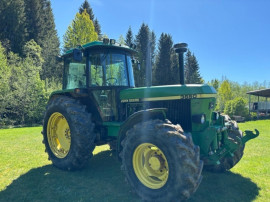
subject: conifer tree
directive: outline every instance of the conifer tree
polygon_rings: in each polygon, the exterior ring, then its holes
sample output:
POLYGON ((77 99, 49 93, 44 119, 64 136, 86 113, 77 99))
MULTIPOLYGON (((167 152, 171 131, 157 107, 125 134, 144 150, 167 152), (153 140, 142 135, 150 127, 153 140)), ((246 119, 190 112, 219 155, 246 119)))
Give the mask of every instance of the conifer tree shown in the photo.
MULTIPOLYGON (((40 45, 42 49, 42 55, 44 59, 44 62, 42 66, 41 78, 44 80, 49 79, 49 81, 54 81, 61 82, 61 76, 63 71, 60 65, 57 63, 56 58, 60 53, 60 44, 55 25, 54 18, 51 6, 50 0, 41 0, 42 4, 42 9, 43 7, 41 18, 43 19, 44 27, 41 32, 39 36, 40 40, 40 42, 38 38, 37 41, 38 45, 40 45)), ((46 83, 46 87, 47 89, 47 85, 46 83)))
POLYGON ((36 42, 40 42, 37 40, 42 40, 38 38, 41 36, 41 32, 43 32, 44 19, 42 17, 43 12, 43 8, 41 2, 41 0, 24 0, 25 2, 25 8, 26 20, 26 24, 28 32, 28 39, 30 40, 32 39, 36 41, 36 42))
POLYGON ((101 36, 102 38, 101 33, 101 27, 98 20, 96 18, 93 23, 94 23, 95 31, 97 32, 99 39, 100 40, 101 40, 101 36))
POLYGON ((185 57, 185 67, 184 65, 185 73, 185 83, 190 84, 199 84, 204 82, 201 76, 200 75, 199 69, 199 65, 196 58, 194 54, 192 54, 190 50, 188 50, 185 57))
POLYGON ((14 1, 6 0, 1 0, 0 3, 0 40, 6 42, 6 44, 9 44, 10 48, 13 52, 21 54, 23 45, 27 39, 28 34, 26 26, 25 9, 25 7, 24 0, 12 0, 14 1))
POLYGON ((130 26, 126 34, 126 36, 125 42, 128 46, 132 46, 130 45, 134 43, 134 40, 133 33, 131 28, 130 26))
POLYGON ((92 20, 95 28, 95 30, 99 37, 100 35, 101 37, 101 27, 98 20, 95 17, 93 10, 90 5, 88 1, 89 0, 85 0, 82 4, 80 8, 79 7, 79 12, 81 15, 84 11, 85 9, 88 14, 89 14, 90 20, 92 20))
POLYGON ((51 83, 52 80, 60 81, 60 79, 62 72, 61 66, 56 63, 55 57, 59 55, 60 51, 59 47, 60 45, 59 41, 55 27, 54 18, 52 10, 50 0, 25 0, 26 6, 26 10, 27 26, 29 34, 28 40, 33 39, 42 49, 42 54, 44 61, 41 72, 41 79, 45 80, 49 79, 51 83))
POLYGON ((88 0, 85 0, 82 4, 80 8, 79 7, 79 12, 81 15, 84 11, 85 9, 87 13, 88 13, 91 20, 94 21, 95 18, 92 8, 91 8, 89 3, 88 0))
POLYGON ((172 60, 173 52, 174 54, 173 47, 173 43, 171 35, 162 33, 159 40, 158 47, 158 52, 156 60, 156 63, 154 71, 154 85, 165 85, 172 84, 173 82, 172 78, 174 77, 175 73, 174 71, 173 73, 174 64, 172 60))
POLYGON ((76 14, 75 18, 72 23, 68 28, 64 36, 64 49, 67 50, 76 47, 77 45, 81 45, 98 39, 98 35, 95 31, 94 26, 92 20, 90 20, 89 15, 85 10, 82 14, 78 13, 76 14))
POLYGON ((136 86, 145 86, 146 84, 146 69, 148 64, 151 69, 153 69, 151 67, 153 63, 153 61, 155 50, 155 36, 154 32, 151 32, 148 26, 149 25, 147 25, 143 23, 140 28, 138 33, 136 36, 135 42, 137 46, 138 56, 140 63, 140 69, 135 68, 134 71, 135 82, 136 86), (150 60, 148 56, 148 55, 150 55, 150 60))

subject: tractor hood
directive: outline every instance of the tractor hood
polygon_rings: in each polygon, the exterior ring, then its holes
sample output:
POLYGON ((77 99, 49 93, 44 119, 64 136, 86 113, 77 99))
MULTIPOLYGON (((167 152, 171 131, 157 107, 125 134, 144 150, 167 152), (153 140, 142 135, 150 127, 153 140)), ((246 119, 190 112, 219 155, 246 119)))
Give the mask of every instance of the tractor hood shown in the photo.
POLYGON ((156 86, 148 87, 134 88, 126 89, 121 91, 120 96, 121 102, 129 102, 148 101, 169 100, 180 99, 205 98, 216 97, 216 90, 212 87, 208 85, 204 84, 188 84, 186 85, 174 85, 156 86))

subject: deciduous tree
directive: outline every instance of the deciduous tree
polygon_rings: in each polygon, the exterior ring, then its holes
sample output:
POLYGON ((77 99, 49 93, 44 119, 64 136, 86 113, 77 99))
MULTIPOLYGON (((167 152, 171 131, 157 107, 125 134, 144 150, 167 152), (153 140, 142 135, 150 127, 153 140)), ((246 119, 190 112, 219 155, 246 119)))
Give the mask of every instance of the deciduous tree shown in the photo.
POLYGON ((86 0, 82 3, 82 4, 80 8, 79 7, 79 12, 81 15, 84 11, 85 9, 86 11, 89 15, 91 21, 92 19, 95 29, 96 33, 97 31, 98 36, 101 36, 101 27, 97 18, 96 19, 93 11, 93 10, 90 5, 88 1, 86 0))
POLYGON ((95 31, 94 26, 92 20, 90 20, 89 15, 85 10, 82 14, 78 13, 76 14, 75 18, 72 23, 68 28, 64 36, 64 49, 67 50, 76 47, 77 45, 81 45, 98 39, 98 35, 95 31))
POLYGON ((224 80, 221 84, 219 89, 218 91, 217 106, 217 110, 222 111, 223 113, 226 104, 227 102, 233 99, 233 95, 231 89, 230 84, 228 80, 224 80))

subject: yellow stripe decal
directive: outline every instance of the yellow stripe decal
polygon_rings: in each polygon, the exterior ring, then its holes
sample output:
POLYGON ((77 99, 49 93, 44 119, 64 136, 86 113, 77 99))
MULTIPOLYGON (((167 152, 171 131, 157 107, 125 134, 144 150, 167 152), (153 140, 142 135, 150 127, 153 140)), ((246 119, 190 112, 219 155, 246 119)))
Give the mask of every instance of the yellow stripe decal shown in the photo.
POLYGON ((140 99, 143 101, 153 101, 170 100, 187 99, 205 98, 215 98, 216 96, 216 94, 191 94, 187 95, 174 96, 162 97, 158 97, 146 98, 140 99))

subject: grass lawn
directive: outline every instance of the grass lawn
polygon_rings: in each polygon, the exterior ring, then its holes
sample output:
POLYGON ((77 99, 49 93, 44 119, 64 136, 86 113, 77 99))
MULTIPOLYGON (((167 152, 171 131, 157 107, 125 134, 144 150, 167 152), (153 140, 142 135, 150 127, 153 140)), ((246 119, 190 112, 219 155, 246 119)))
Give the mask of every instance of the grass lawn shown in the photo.
MULTIPOLYGON (((133 193, 129 186, 126 184, 125 179, 120 169, 120 165, 115 154, 111 151, 107 145, 96 147, 94 156, 83 170, 74 172, 69 172, 60 170, 52 166, 51 162, 47 160, 47 154, 43 152, 45 149, 42 143, 41 127, 32 127, 34 128, 4 129, 0 129, 0 201, 107 201, 141 201, 137 195, 133 193)), ((240 162, 229 172, 221 174, 215 174, 203 171, 203 180, 197 191, 188 201, 193 202, 209 201, 213 202, 232 201, 242 202, 255 201, 270 201, 270 120, 264 120, 262 121, 255 121, 239 124, 241 130, 244 130, 257 128, 260 132, 259 137, 247 143, 244 156, 240 162)))

